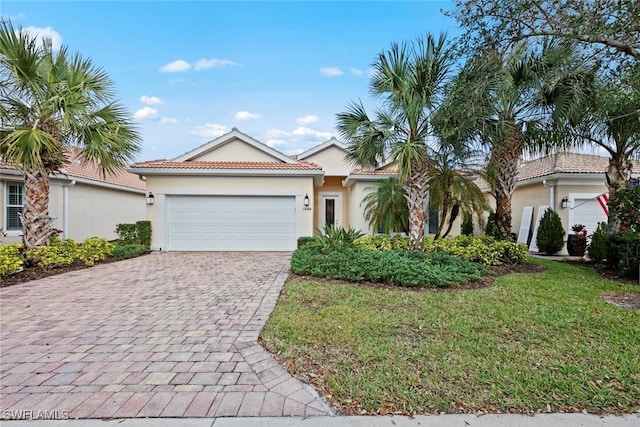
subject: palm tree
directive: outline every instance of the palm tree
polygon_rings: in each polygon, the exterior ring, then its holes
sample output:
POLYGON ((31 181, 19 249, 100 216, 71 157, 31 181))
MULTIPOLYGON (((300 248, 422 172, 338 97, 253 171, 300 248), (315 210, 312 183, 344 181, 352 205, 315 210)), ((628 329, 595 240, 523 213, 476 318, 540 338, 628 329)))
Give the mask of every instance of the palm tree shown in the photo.
POLYGON ((105 72, 77 54, 70 54, 65 46, 55 53, 50 40, 42 41, 19 28, 17 32, 9 21, 1 21, 0 29, 0 157, 20 169, 24 175, 26 195, 22 215, 24 245, 27 249, 48 243, 51 236, 57 233, 48 212, 49 198, 49 175, 60 171, 67 160, 66 154, 71 147, 77 147, 79 158, 86 161, 96 161, 106 173, 114 172, 132 158, 139 149, 140 137, 130 121, 128 111, 113 100, 113 84, 105 72))
POLYGON ((371 80, 370 89, 373 96, 383 100, 382 108, 377 110, 374 117, 370 118, 361 102, 349 104, 346 112, 337 115, 337 128, 348 145, 348 158, 357 165, 373 169, 389 159, 397 163, 399 181, 405 186, 409 211, 409 238, 412 249, 424 249, 424 226, 428 219, 424 208, 428 190, 428 173, 429 159, 426 142, 433 134, 430 117, 440 101, 442 92, 454 58, 443 34, 437 40, 429 33, 425 39, 417 39, 414 43, 392 44, 389 49, 381 52, 373 64, 374 74, 371 80))
POLYGON ((406 194, 405 190, 396 177, 391 177, 379 182, 377 188, 366 195, 360 205, 364 205, 364 216, 374 230, 382 230, 383 233, 401 232, 408 233, 408 221, 409 215, 406 194))
POLYGON ((548 151, 557 137, 552 128, 553 123, 577 122, 584 104, 590 93, 582 82, 593 80, 593 70, 586 67, 578 58, 577 52, 572 45, 547 42, 540 48, 529 47, 524 44, 517 45, 507 54, 491 51, 476 55, 467 63, 449 87, 446 101, 436 121, 440 133, 452 138, 479 144, 489 149, 487 169, 491 171, 491 184, 496 201, 496 221, 497 237, 506 238, 510 237, 512 216, 511 199, 516 183, 518 162, 525 149, 532 151, 548 151))

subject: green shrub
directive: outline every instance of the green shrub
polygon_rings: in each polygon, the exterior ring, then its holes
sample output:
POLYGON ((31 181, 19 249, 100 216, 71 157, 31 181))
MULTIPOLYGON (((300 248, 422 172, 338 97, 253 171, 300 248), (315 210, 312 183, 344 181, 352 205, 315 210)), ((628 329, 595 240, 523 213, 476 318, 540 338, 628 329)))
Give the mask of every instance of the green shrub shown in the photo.
POLYGON ((607 223, 603 222, 599 223, 595 232, 591 236, 591 240, 588 246, 588 255, 591 260, 596 263, 600 263, 606 258, 607 254, 607 223))
POLYGON ((21 253, 22 244, 8 244, 0 246, 0 276, 5 276, 19 272, 23 267, 24 263, 24 259, 21 253))
POLYGON ((315 240, 315 238, 310 236, 302 236, 297 239, 297 248, 299 248, 310 243, 313 243, 315 240))
POLYGON ((321 252, 326 253, 340 249, 349 248, 354 246, 354 241, 364 234, 360 231, 350 227, 347 231, 341 227, 336 228, 332 226, 326 226, 321 230, 317 229, 314 241, 310 243, 312 247, 318 248, 321 252))
POLYGON ((113 249, 111 253, 111 257, 118 259, 126 259, 136 257, 144 254, 149 252, 149 248, 143 245, 133 244, 129 244, 127 245, 116 245, 113 249))
POLYGON ((433 240, 429 239, 425 240, 425 247, 427 252, 438 251, 442 251, 464 260, 481 263, 487 265, 517 264, 525 261, 529 255, 527 247, 520 243, 514 242, 510 240, 496 240, 491 237, 456 236, 451 238, 433 240))
POLYGON ((609 209, 616 212, 621 225, 621 230, 635 232, 640 232, 640 177, 628 182, 622 187, 617 190, 609 204, 609 209))
POLYGON ((484 231, 484 235, 490 237, 496 237, 497 230, 496 223, 496 217, 495 212, 490 212, 490 213, 487 220, 484 231))
POLYGON ((96 261, 103 261, 113 252, 114 245, 108 242, 106 238, 92 237, 85 240, 82 244, 78 246, 76 254, 77 254, 77 259, 79 259, 89 266, 94 265, 96 261))
POLYGON ((151 222, 146 220, 141 221, 137 221, 136 224, 138 244, 145 246, 150 249, 151 243, 151 222))
POLYGON ((538 228, 536 243, 540 251, 551 255, 556 253, 562 249, 564 245, 565 230, 563 229, 561 220, 558 214, 550 208, 548 208, 543 215, 538 228))
POLYGON ((150 248, 151 240, 151 221, 138 221, 134 224, 116 224, 116 232, 118 235, 118 242, 124 245, 139 244, 150 248))
POLYGON ((79 244, 72 239, 63 239, 61 240, 55 237, 52 237, 49 245, 36 247, 27 251, 26 255, 28 260, 34 264, 46 268, 50 268, 58 266, 63 266, 72 264, 78 257, 79 244))
POLYGON ((640 232, 616 232, 608 235, 606 239, 606 254, 607 264, 611 267, 618 269, 626 276, 632 278, 639 279, 640 257, 640 232))
POLYGON ((461 227, 461 234, 467 236, 472 236, 474 231, 473 216, 472 214, 465 214, 463 218, 463 221, 461 227))
POLYGON ((409 242, 408 238, 401 236, 391 236, 384 234, 379 235, 369 236, 364 236, 360 237, 354 241, 354 247, 367 250, 386 251, 390 251, 398 249, 409 249, 409 242))
POLYGON ((291 265, 292 271, 297 274, 357 282, 366 281, 398 286, 413 287, 446 287, 478 280, 486 270, 484 266, 452 257, 446 254, 435 253, 428 255, 415 251, 397 250, 388 252, 353 248, 344 248, 327 253, 322 253, 318 248, 308 245, 294 251, 292 256, 291 265))

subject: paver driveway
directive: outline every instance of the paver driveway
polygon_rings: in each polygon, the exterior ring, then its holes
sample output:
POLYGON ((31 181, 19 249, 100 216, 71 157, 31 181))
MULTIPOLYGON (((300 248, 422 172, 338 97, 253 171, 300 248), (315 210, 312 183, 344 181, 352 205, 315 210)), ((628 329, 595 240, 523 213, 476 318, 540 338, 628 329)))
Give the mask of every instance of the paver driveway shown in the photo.
POLYGON ((136 417, 297 416, 328 415, 327 407, 298 381, 290 376, 257 342, 258 335, 276 302, 288 269, 289 253, 165 253, 118 262, 0 289, 0 418, 36 416, 40 410, 49 416, 79 418, 136 417))

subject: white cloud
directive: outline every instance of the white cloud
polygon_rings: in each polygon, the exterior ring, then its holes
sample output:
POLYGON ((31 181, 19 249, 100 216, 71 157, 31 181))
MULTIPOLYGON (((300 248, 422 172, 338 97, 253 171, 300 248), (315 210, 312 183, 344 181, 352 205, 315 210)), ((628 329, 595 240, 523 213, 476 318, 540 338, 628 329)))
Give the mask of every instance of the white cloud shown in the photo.
POLYGON ((148 106, 146 106, 141 109, 135 112, 134 117, 134 119, 141 120, 155 119, 158 115, 158 111, 148 106))
POLYGON ((269 139, 280 139, 284 137, 287 137, 291 135, 290 133, 279 129, 271 129, 266 132, 266 137, 269 139))
POLYGON ((197 126, 191 130, 191 134, 197 135, 202 137, 211 138, 215 138, 229 132, 229 129, 223 125, 206 123, 204 126, 197 126))
POLYGON ((240 121, 257 120, 261 118, 261 115, 249 112, 250 111, 239 111, 234 115, 234 119, 238 121, 240 121))
POLYGON ((355 75, 360 76, 364 74, 364 71, 360 69, 352 67, 352 68, 349 69, 351 73, 351 74, 355 75))
POLYGON ((326 76, 330 77, 339 76, 344 74, 342 70, 338 67, 331 66, 329 67, 324 67, 320 69, 320 73, 326 76))
POLYGON ((286 144, 286 141, 279 139, 269 139, 268 141, 267 139, 266 145, 273 148, 279 146, 286 144))
POLYGON ((33 37, 36 37, 42 40, 47 39, 51 40, 53 50, 56 51, 60 49, 62 45, 62 37, 59 33, 49 26, 45 27, 40 27, 30 26, 22 28, 22 32, 23 31, 29 34, 33 37))
POLYGON ((239 64, 235 62, 230 60, 214 58, 208 59, 202 59, 198 60, 195 64, 195 70, 198 71, 206 69, 215 68, 222 68, 228 66, 238 66, 239 64))
POLYGON ((297 148, 295 149, 287 150, 285 154, 287 154, 291 156, 293 155, 297 155, 307 150, 305 150, 301 148, 297 148))
POLYGON ((159 121, 163 124, 170 124, 177 123, 177 119, 169 117, 164 117, 159 121))
POLYGON ((148 96, 144 95, 139 98, 140 102, 141 102, 146 105, 163 105, 165 102, 161 99, 157 97, 153 96, 148 96))
POLYGON ((307 125, 318 121, 318 116, 316 115, 306 115, 308 116, 297 117, 296 122, 301 126, 305 126, 307 125))
POLYGON ((165 65, 160 68, 161 73, 162 72, 183 72, 188 70, 191 68, 191 64, 183 60, 176 60, 165 65))
POLYGON ((332 135, 330 132, 321 132, 302 126, 293 130, 293 135, 302 136, 311 136, 315 138, 322 139, 330 139, 332 135))

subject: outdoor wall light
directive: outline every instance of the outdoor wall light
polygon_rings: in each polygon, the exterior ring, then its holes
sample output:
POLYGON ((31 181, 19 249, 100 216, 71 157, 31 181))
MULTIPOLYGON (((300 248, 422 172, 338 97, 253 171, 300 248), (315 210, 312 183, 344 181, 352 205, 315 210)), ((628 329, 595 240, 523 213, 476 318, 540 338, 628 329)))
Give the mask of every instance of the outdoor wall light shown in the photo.
POLYGON ((305 196, 303 202, 305 207, 308 207, 310 203, 310 200, 308 194, 305 194, 305 196))
POLYGON ((570 205, 568 204, 570 203, 568 197, 565 196, 562 200, 561 203, 561 208, 566 209, 567 207, 568 209, 570 205))
POLYGON ((146 203, 149 205, 153 205, 154 203, 154 195, 150 192, 149 192, 146 198, 146 203))

